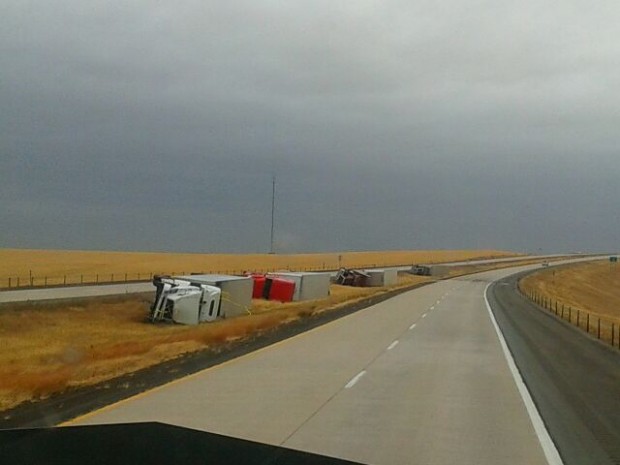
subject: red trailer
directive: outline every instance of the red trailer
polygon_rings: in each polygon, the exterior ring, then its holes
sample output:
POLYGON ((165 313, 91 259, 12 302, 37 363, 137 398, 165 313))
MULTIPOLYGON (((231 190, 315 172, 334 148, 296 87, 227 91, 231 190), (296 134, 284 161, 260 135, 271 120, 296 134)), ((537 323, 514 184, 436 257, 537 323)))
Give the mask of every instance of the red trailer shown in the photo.
POLYGON ((257 299, 263 298, 264 289, 266 281, 265 275, 257 274, 251 274, 253 281, 253 289, 252 298, 257 299))
POLYGON ((276 300, 282 302, 289 302, 293 300, 295 289, 295 281, 279 278, 277 278, 267 278, 268 283, 265 287, 266 291, 268 287, 268 300, 276 300))

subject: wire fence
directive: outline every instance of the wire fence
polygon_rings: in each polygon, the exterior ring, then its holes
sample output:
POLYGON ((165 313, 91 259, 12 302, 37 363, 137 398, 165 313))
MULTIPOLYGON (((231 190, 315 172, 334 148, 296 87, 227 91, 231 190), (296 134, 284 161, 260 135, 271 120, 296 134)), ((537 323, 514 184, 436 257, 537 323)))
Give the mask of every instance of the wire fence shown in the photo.
POLYGON ((603 316, 581 309, 573 307, 534 290, 525 290, 521 289, 521 293, 540 307, 552 313, 557 317, 577 327, 592 336, 611 345, 620 349, 620 319, 607 318, 603 316))
MULTIPOLYGON (((285 270, 282 266, 267 268, 230 268, 218 269, 179 271, 172 270, 166 271, 131 273, 122 272, 108 273, 37 275, 31 272, 28 276, 7 276, 0 279, 0 289, 13 289, 38 288, 106 284, 114 284, 148 282, 156 275, 184 276, 194 274, 206 274, 243 275, 250 272, 262 274, 285 270)), ((340 267, 327 263, 323 263, 319 265, 302 267, 294 267, 294 271, 310 272, 331 271, 336 271, 340 267)), ((383 267, 398 267, 411 266, 411 264, 373 264, 357 265, 351 268, 361 269, 383 267)))

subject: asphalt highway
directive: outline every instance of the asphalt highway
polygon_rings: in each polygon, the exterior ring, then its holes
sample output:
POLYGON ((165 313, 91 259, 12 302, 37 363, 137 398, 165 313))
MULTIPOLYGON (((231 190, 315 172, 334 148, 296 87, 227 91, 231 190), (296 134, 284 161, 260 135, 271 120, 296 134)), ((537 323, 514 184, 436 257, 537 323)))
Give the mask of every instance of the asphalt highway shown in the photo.
POLYGON ((582 331, 541 309, 516 292, 518 276, 512 276, 502 280, 491 287, 488 295, 494 313, 521 373, 555 444, 566 465, 620 465, 620 351, 585 335, 582 331))
POLYGON ((489 283, 529 267, 494 271, 440 282, 414 290, 292 338, 105 408, 77 419, 70 424, 89 424, 158 421, 331 456, 369 464, 555 464, 561 462, 531 399, 525 398, 515 369, 510 365, 486 301, 485 292, 489 283))

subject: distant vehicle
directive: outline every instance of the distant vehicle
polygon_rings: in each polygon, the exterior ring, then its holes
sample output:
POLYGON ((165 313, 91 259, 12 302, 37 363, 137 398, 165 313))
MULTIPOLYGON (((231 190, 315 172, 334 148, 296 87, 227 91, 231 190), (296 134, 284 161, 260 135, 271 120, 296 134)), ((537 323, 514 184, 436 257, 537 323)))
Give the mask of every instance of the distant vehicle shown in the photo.
POLYGON ((221 289, 215 286, 190 282, 186 280, 172 278, 168 276, 154 276, 153 281, 156 291, 155 299, 150 308, 150 321, 154 322, 161 321, 169 321, 181 324, 192 325, 215 320, 219 315, 220 309, 221 289))

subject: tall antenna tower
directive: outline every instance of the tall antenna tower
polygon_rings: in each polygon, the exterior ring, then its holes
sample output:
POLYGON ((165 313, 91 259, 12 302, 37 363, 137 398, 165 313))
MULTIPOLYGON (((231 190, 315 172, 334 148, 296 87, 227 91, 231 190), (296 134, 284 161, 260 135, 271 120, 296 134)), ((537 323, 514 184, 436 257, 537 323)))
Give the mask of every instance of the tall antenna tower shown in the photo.
POLYGON ((271 210, 271 220, 270 243, 270 254, 275 254, 274 247, 274 228, 275 206, 275 202, 276 180, 275 173, 272 177, 272 187, 271 210))

